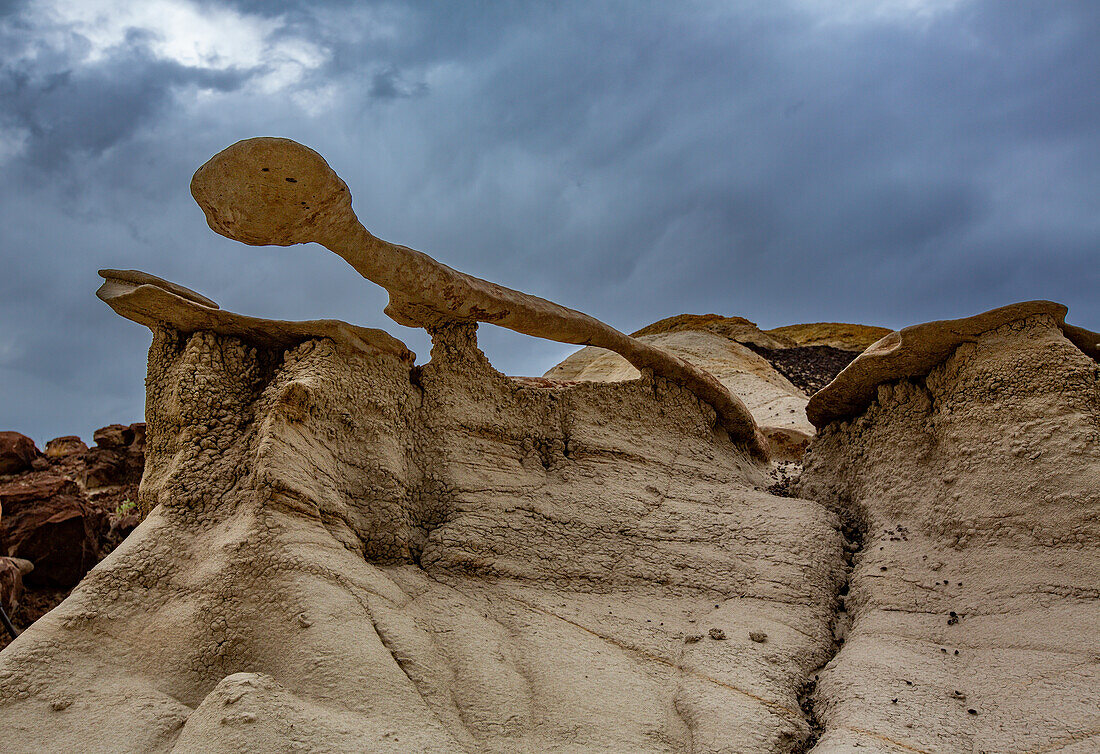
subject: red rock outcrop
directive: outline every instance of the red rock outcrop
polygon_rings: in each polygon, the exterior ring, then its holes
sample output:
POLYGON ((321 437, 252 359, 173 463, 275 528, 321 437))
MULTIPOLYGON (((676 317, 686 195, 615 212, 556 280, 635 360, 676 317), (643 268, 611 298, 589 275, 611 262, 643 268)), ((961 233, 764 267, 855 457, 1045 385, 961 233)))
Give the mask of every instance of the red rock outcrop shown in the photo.
POLYGON ((112 486, 129 485, 135 486, 139 484, 144 464, 145 423, 128 425, 114 424, 97 430, 93 435, 96 445, 83 454, 85 489, 89 491, 101 490, 112 486))
POLYGON ((0 434, 0 474, 12 474, 30 470, 34 461, 38 456, 38 451, 33 441, 29 438, 17 432, 3 430, 0 434))
MULTIPOLYGON (((92 566, 115 548, 142 521, 136 503, 145 461, 145 423, 115 424, 96 430, 93 436, 97 445, 89 449, 78 436, 66 436, 49 441, 46 455, 35 452, 34 459, 17 474, 8 475, 0 489, 0 504, 7 507, 7 517, 0 525, 0 563, 6 562, 5 553, 18 554, 16 565, 23 569, 18 580, 12 568, 0 567, 0 599, 17 629, 24 629, 57 605, 92 566), (31 560, 38 561, 39 571, 24 584, 22 579, 35 568, 31 560), (25 586, 21 600, 14 600, 25 586)), ((0 650, 10 638, 0 630, 0 650)), ((24 436, 11 431, 16 438, 24 436)))
POLYGON ((36 566, 29 579, 33 583, 62 587, 72 587, 98 560, 98 532, 103 523, 103 513, 92 506, 74 480, 42 472, 31 479, 22 479, 0 486, 0 505, 3 509, 2 539, 5 555, 28 559, 36 566))

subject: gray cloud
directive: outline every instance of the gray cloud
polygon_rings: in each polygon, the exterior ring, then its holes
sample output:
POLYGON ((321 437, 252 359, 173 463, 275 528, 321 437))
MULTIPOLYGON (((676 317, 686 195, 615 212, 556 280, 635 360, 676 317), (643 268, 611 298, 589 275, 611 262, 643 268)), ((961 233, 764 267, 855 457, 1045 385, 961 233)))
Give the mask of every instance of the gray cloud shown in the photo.
MULTIPOLYGON (((203 13, 236 11, 238 23, 262 30, 268 48, 258 63, 233 67, 166 58, 155 29, 133 27, 112 47, 89 54, 96 41, 78 26, 48 25, 31 5, 0 5, 0 160, 9 149, 0 192, 0 250, 7 274, 0 279, 0 385, 5 395, 0 425, 45 438, 140 416, 145 335, 92 298, 97 266, 139 267, 195 287, 227 307, 266 317, 337 317, 390 330, 427 355, 424 335, 393 325, 380 313, 386 297, 325 251, 309 247, 265 250, 240 246, 210 233, 186 191, 191 172, 213 153, 237 139, 262 134, 290 136, 318 148, 350 184, 363 222, 381 236, 428 251, 452 266, 583 309, 627 330, 684 311, 739 314, 772 326, 800 321, 845 320, 897 326, 969 313, 1018 300, 1047 297, 1069 304, 1072 321, 1099 329, 1100 167, 1100 6, 1091 2, 966 2, 926 16, 857 16, 850 3, 750 3, 203 3, 203 13)), ((481 341, 496 365, 512 373, 541 373, 569 349, 484 326, 481 341)))

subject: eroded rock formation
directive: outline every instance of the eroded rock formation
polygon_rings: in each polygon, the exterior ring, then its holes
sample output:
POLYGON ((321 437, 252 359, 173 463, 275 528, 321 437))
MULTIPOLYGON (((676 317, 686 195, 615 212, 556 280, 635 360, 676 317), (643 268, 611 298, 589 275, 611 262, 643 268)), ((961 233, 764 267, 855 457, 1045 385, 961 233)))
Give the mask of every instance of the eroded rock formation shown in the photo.
MULTIPOLYGON (((668 352, 711 373, 732 393, 744 402, 767 440, 772 459, 799 459, 815 430, 805 415, 807 396, 773 368, 765 359, 737 341, 708 327, 700 329, 681 327, 665 329, 654 334, 635 335, 639 340, 668 352)), ((548 379, 615 382, 639 379, 640 372, 621 356, 605 349, 587 347, 570 356, 544 374, 548 379)), ((738 337, 754 337, 751 332, 738 332, 738 337)))
POLYGON ((192 194, 203 210, 211 228, 224 236, 252 245, 287 245, 315 241, 345 259, 360 275, 387 289, 391 297, 385 313, 403 325, 431 328, 457 321, 487 322, 529 335, 567 343, 597 346, 617 352, 638 368, 650 370, 695 394, 714 408, 719 423, 736 441, 761 458, 766 457, 766 443, 747 408, 711 375, 678 358, 624 334, 593 317, 546 300, 461 273, 416 250, 392 244, 370 234, 352 210, 351 195, 346 185, 318 153, 293 141, 279 138, 254 138, 238 142, 213 157, 196 172, 191 185, 192 194))
POLYGON ((1065 307, 1033 301, 969 318, 907 328, 879 342, 810 402, 822 427, 810 450, 798 493, 826 504, 845 518, 852 539, 860 543, 846 604, 852 624, 844 648, 822 674, 817 689, 818 713, 826 731, 818 750, 992 752, 1095 752, 1100 738, 1100 478, 1100 370, 1095 360, 1098 335, 1064 324, 1065 307))
MULTIPOLYGON (((802 401, 797 389, 729 335, 747 326, 734 318, 675 318, 644 338, 631 338, 580 313, 458 273, 422 254, 375 239, 355 220, 346 187, 317 154, 285 140, 262 139, 235 144, 198 171, 192 188, 214 230, 251 244, 320 241, 391 292, 390 315, 432 333, 431 361, 420 367, 404 345, 382 332, 332 321, 276 322, 225 312, 204 296, 146 274, 107 270, 99 295, 121 315, 150 326, 146 462, 138 499, 146 520, 59 605, 0 654, 0 723, 6 751, 233 752, 850 752, 1080 752, 1094 750, 1100 731, 1100 554, 1100 406, 1099 335, 1065 324, 1063 307, 1038 301, 887 334, 808 401, 807 416, 818 428, 796 496, 774 494, 757 419, 782 427, 783 401, 802 401), (511 379, 495 371, 476 346, 477 321, 616 352, 583 351, 552 378, 511 379)), ((760 335, 757 350, 802 338, 867 338, 831 327, 760 335)), ((121 425, 97 434, 103 452, 119 453, 129 436, 121 425)), ((80 453, 59 442, 47 454, 80 453)))
MULTIPOLYGON (((147 463, 140 504, 151 511, 144 523, 59 606, 0 655, 0 723, 30 748, 78 748, 87 740, 116 751, 526 751, 798 751, 811 732, 798 698, 805 679, 833 653, 833 598, 844 576, 838 517, 816 503, 766 494, 761 466, 715 427, 711 406, 656 375, 626 383, 523 386, 495 372, 476 348, 473 324, 458 323, 434 329, 432 360, 419 369, 385 337, 358 328, 353 339, 319 333, 287 349, 250 342, 248 330, 186 333, 161 319, 149 354, 147 463)), ((144 284, 127 291, 116 279, 104 294, 120 312, 153 295, 144 284)), ((185 323, 209 307, 160 288, 185 323)))

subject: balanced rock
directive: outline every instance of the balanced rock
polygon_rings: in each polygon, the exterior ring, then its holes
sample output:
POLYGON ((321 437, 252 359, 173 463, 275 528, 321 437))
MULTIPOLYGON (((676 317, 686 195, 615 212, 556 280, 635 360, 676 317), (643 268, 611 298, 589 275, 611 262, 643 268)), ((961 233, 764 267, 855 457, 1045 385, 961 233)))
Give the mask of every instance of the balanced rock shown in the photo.
MULTIPOLYGON (((0 653, 0 724, 5 752, 71 751, 166 752, 641 752, 758 753, 1091 751, 1100 727, 1100 368, 1100 335, 1064 323, 1065 307, 1035 301, 885 334, 805 402, 769 366, 727 337, 745 323, 687 318, 649 336, 631 337, 579 312, 457 272, 421 253, 377 239, 357 221, 346 186, 317 153, 286 139, 254 139, 225 149, 197 172, 191 187, 214 231, 251 244, 322 243, 390 292, 389 316, 430 331, 432 359, 420 367, 407 347, 383 332, 327 320, 285 323, 236 314, 185 288, 136 271, 105 271, 99 298, 154 331, 147 379, 148 457, 136 505, 146 518, 69 596, 0 653), (554 340, 607 349, 574 358, 569 379, 511 379, 494 370, 476 345, 479 320, 554 340), (772 485, 761 420, 784 430, 808 420, 817 428, 800 482, 772 485), (730 386, 755 400, 756 417, 730 386)), ((15 524, 17 547, 49 523, 71 526, 84 499, 71 479, 0 486, 0 503, 39 526, 15 524)), ((782 344, 799 337, 848 342, 870 335, 825 329, 767 336, 782 344)), ((111 429, 90 454, 130 454, 124 431, 111 429)))
POLYGON ((572 344, 597 346, 615 351, 640 370, 645 368, 689 391, 711 406, 722 429, 760 459, 767 456, 767 443, 744 404, 704 370, 627 335, 590 316, 538 297, 459 272, 418 251, 374 237, 357 218, 347 185, 317 152, 289 139, 262 137, 243 140, 221 151, 196 171, 191 184, 191 193, 204 212, 211 230, 249 245, 282 245, 316 242, 342 257, 362 276, 385 288, 391 297, 385 313, 401 324, 430 329, 456 322, 486 322, 529 335, 572 344))

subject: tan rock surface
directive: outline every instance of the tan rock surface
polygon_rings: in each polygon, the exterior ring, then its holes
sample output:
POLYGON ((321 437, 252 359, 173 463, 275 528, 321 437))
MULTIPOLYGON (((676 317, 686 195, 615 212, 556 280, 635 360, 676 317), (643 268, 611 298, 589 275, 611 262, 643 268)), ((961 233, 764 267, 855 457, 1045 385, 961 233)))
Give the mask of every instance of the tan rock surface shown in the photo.
POLYGON ((682 314, 657 321, 633 333, 633 337, 690 331, 708 331, 739 343, 748 343, 766 348, 776 349, 794 347, 798 343, 788 338, 773 334, 772 331, 763 331, 753 322, 742 317, 729 317, 713 314, 700 315, 682 314))
POLYGON ((629 383, 522 386, 495 372, 475 347, 472 324, 436 328, 431 363, 416 369, 392 350, 343 337, 343 328, 285 349, 250 341, 253 323, 236 335, 174 330, 171 301, 183 330, 209 308, 163 290, 140 294, 155 310, 131 315, 156 323, 148 383, 147 464, 140 497, 150 516, 67 599, 0 654, 0 723, 7 751, 78 750, 141 751, 534 751, 797 752, 810 732, 798 698, 804 680, 832 654, 833 597, 844 575, 837 517, 813 502, 768 495, 759 465, 714 427, 712 409, 689 392, 656 376, 629 383), (749 632, 767 633, 767 643, 752 642, 749 632))
MULTIPOLYGON (((763 465, 763 436, 740 392, 775 433, 801 433, 798 390, 732 336, 779 343, 864 336, 827 323, 772 335, 739 318, 684 315, 634 339, 578 312, 459 273, 419 252, 376 239, 356 220, 346 186, 318 154, 285 139, 257 139, 233 145, 198 171, 191 187, 213 229, 249 244, 321 242, 391 293, 390 316, 430 330, 432 361, 419 367, 406 347, 386 334, 333 321, 277 322, 225 312, 203 296, 145 273, 107 270, 100 298, 151 329, 144 470, 137 502, 147 517, 66 599, 0 653, 0 722, 5 752, 725 752, 1005 752, 1095 751, 1100 731, 1100 335, 1064 323, 1065 307, 1037 301, 888 334, 855 360, 807 405, 808 418, 821 428, 797 484, 797 464, 763 465), (477 320, 592 348, 566 360, 551 378, 511 379, 494 370, 476 346, 477 320)), ((140 424, 97 431, 95 450, 64 437, 31 463, 53 468, 96 454, 96 485, 115 479, 115 463, 139 445, 140 424)), ((842 352, 826 344, 767 357, 796 378, 842 352)))
MULTIPOLYGON (((802 449, 816 431, 805 416, 806 396, 773 368, 766 360, 743 345, 709 329, 670 329, 657 334, 641 335, 639 339, 698 366, 713 375, 732 393, 740 397, 777 452, 787 441, 802 449)), ((572 354, 543 375, 549 379, 603 382, 618 382, 638 379, 641 373, 619 355, 604 349, 589 347, 572 354)))
POLYGON ((972 341, 983 333, 1010 322, 1044 313, 1054 318, 1065 335, 1083 352, 1095 359, 1100 357, 1100 334, 1064 323, 1067 307, 1050 301, 1033 301, 1009 305, 967 318, 938 321, 907 327, 886 336, 865 351, 845 369, 825 388, 811 396, 807 409, 808 418, 818 428, 830 422, 855 416, 870 404, 879 384, 911 377, 924 376, 963 343, 972 341))
POLYGON ((810 450, 798 493, 833 506, 862 537, 846 604, 852 623, 843 649, 820 676, 816 709, 826 731, 815 751, 1036 753, 1097 751, 1100 746, 1100 439, 1100 368, 1064 335, 1062 307, 1040 302, 1005 308, 967 320, 905 328, 896 340, 860 357, 865 374, 895 374, 897 381, 878 386, 855 418, 824 425, 810 450))

